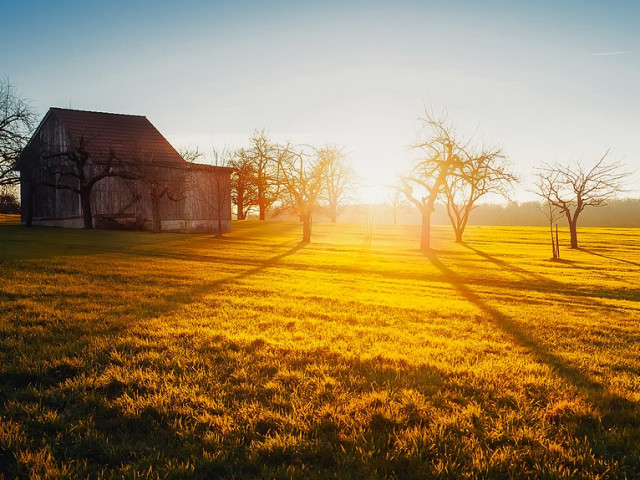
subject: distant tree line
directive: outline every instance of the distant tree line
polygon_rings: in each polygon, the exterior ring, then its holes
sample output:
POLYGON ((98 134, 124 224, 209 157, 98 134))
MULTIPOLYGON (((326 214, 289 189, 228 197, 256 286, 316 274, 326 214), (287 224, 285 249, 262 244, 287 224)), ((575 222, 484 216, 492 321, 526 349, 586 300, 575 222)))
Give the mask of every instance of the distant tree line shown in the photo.
MULTIPOLYGON (((541 210, 541 202, 535 201, 528 201, 522 202, 508 201, 503 204, 493 203, 484 203, 477 205, 469 219, 468 225, 507 226, 548 226, 548 222, 541 210)), ((586 209, 580 217, 580 224, 585 227, 640 227, 640 198, 620 198, 613 199, 606 205, 600 208, 586 209)), ((420 215, 418 211, 406 202, 396 208, 387 196, 387 201, 383 204, 373 206, 376 224, 415 224, 420 222, 420 215)), ((358 205, 351 205, 344 210, 342 217, 345 222, 362 222, 364 217, 363 210, 364 206, 358 205)), ((445 225, 450 224, 445 205, 440 202, 435 208, 431 221, 435 225, 445 225)), ((559 216, 556 221, 561 228, 568 228, 565 216, 559 216)), ((390 194, 398 190, 390 189, 390 194)), ((325 216, 320 218, 328 220, 325 216)))

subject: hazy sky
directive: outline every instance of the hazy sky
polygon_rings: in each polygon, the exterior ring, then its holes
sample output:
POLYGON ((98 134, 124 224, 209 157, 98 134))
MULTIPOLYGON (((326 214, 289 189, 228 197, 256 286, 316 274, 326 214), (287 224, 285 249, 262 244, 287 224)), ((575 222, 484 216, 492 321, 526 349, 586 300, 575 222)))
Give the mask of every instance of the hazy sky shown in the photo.
MULTIPOLYGON (((459 132, 503 147, 525 179, 538 162, 581 158, 590 162, 611 146, 612 158, 625 161, 631 170, 640 171, 640 1, 363 1, 175 2, 127 1, 95 2, 2 0, 0 11, 0 76, 8 77, 43 115, 49 106, 146 115, 174 145, 198 144, 207 152, 213 145, 240 146, 254 129, 268 129, 275 139, 303 143, 344 145, 366 185, 392 183, 396 173, 406 169, 412 153, 406 147, 415 140, 424 106, 447 110, 459 132)), ((640 195, 640 173, 634 175, 631 195, 640 195)), ((528 199, 526 181, 519 198, 528 199)), ((364 195, 373 196, 373 186, 364 195)))

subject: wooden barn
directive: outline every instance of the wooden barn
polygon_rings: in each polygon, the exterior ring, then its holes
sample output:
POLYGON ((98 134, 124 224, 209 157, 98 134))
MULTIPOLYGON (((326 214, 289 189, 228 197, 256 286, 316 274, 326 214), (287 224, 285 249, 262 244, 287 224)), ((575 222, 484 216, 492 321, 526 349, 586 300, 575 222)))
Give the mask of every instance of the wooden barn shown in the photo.
POLYGON ((82 228, 118 228, 178 231, 228 232, 231 228, 231 215, 230 168, 190 163, 184 160, 155 127, 143 116, 50 108, 24 150, 18 162, 21 175, 22 221, 27 224, 82 228))

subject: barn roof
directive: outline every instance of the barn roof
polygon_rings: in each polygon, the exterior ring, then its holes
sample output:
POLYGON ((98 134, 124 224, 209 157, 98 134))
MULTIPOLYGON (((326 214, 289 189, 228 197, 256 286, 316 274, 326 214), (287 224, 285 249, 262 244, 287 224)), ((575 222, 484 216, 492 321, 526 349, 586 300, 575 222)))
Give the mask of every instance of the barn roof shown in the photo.
POLYGON ((124 161, 135 161, 142 156, 152 163, 165 164, 183 164, 187 163, 145 116, 75 110, 51 107, 47 116, 53 115, 60 121, 72 141, 79 141, 82 136, 88 142, 92 161, 97 162, 108 161, 111 150, 124 161))

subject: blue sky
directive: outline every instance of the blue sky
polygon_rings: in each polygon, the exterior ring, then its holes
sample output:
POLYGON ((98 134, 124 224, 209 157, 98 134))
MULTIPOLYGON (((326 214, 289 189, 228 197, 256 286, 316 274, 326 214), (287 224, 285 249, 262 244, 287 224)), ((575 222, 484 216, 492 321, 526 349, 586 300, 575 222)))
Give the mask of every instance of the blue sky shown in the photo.
MULTIPOLYGON (((254 128, 267 128, 275 139, 314 144, 335 143, 345 145, 371 197, 407 167, 412 155, 406 146, 416 139, 418 120, 426 103, 437 110, 446 108, 459 132, 503 147, 525 179, 538 162, 581 158, 590 162, 611 146, 613 158, 625 161, 631 170, 640 170, 640 3, 617 1, 511 2, 506 1, 230 2, 37 2, 4 0, 0 12, 0 76, 8 77, 42 114, 51 106, 146 115, 174 144, 199 144, 201 149, 242 144, 254 128)), ((632 190, 639 196, 640 176, 634 174, 632 190)))

